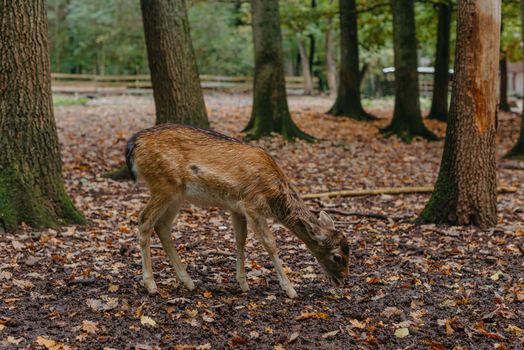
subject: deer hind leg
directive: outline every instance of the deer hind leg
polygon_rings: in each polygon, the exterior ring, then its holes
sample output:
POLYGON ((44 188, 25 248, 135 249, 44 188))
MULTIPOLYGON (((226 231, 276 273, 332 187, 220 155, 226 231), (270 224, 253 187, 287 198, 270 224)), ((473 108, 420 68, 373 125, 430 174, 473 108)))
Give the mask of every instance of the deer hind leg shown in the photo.
POLYGON ((151 252, 150 248, 151 238, 155 224, 165 211, 169 202, 164 198, 153 195, 140 215, 139 222, 139 243, 141 251, 141 255, 143 272, 143 283, 148 292, 153 294, 157 292, 157 288, 152 271, 151 252))
POLYGON ((255 233, 255 235, 261 242, 268 253, 275 267, 281 288, 285 291, 289 298, 294 298, 298 296, 292 285, 285 272, 281 261, 278 256, 278 251, 275 239, 273 235, 270 231, 264 218, 258 218, 254 216, 248 216, 249 223, 255 233))
POLYGON ((233 226, 235 234, 237 256, 236 269, 236 279, 239 284, 242 291, 247 292, 249 288, 247 281, 245 269, 245 246, 247 235, 247 223, 245 215, 233 212, 231 213, 233 226))
POLYGON ((181 204, 180 201, 174 201, 158 221, 155 226, 155 230, 160 239, 164 250, 167 254, 170 261, 174 267, 178 279, 185 285, 187 289, 192 290, 195 288, 194 282, 187 273, 185 266, 182 262, 176 250, 171 234, 172 224, 174 219, 177 215, 181 204))

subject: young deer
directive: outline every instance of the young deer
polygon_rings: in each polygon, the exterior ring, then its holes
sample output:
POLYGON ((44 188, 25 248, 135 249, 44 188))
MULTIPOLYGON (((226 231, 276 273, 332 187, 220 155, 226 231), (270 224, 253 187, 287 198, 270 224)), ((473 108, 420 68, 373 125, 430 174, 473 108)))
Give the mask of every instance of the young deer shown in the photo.
POLYGON ((281 287, 290 298, 297 297, 296 293, 285 273, 277 252, 275 240, 266 223, 266 217, 274 217, 305 243, 322 267, 331 283, 337 286, 342 286, 348 271, 349 246, 343 234, 335 230, 332 219, 323 211, 318 218, 311 213, 274 160, 261 148, 244 144, 237 140, 215 132, 178 125, 164 124, 137 132, 128 142, 126 152, 126 161, 134 179, 142 178, 149 188, 151 196, 139 219, 140 242, 143 270, 143 282, 149 293, 155 293, 157 289, 153 276, 150 249, 150 240, 153 230, 158 234, 163 247, 174 267, 177 276, 189 290, 194 289, 194 284, 187 272, 174 246, 171 234, 172 223, 183 201, 225 208, 231 212, 237 248, 236 278, 242 291, 248 291, 244 262, 245 258, 245 246, 248 224, 267 251, 275 267, 281 287))

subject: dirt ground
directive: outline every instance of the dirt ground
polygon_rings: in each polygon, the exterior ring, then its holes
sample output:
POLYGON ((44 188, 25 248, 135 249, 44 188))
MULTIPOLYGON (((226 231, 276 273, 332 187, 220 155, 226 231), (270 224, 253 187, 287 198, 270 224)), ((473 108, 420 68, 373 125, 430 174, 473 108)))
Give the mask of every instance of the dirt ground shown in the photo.
MULTIPOLYGON (((135 132, 154 123, 154 105, 151 95, 96 98, 84 106, 56 107, 55 112, 61 142, 66 183, 76 205, 90 222, 86 225, 39 230, 23 227, 17 232, 0 236, 0 349, 164 349, 482 349, 523 349, 524 335, 524 170, 524 162, 499 161, 498 184, 517 188, 517 193, 498 195, 498 226, 488 230, 470 228, 412 224, 430 196, 426 195, 390 195, 312 200, 307 203, 313 209, 328 208, 342 213, 331 215, 350 242, 350 274, 345 288, 334 288, 326 283, 315 260, 298 239, 278 225, 271 223, 280 247, 280 254, 300 297, 291 301, 280 288, 269 258, 250 233, 247 248, 247 270, 251 292, 242 294, 235 280, 235 245, 229 214, 217 208, 185 207, 173 229, 178 249, 198 287, 191 293, 179 285, 156 236, 153 242, 153 263, 160 294, 149 296, 141 285, 141 269, 137 238, 137 217, 149 195, 144 187, 105 179, 103 174, 122 165, 125 140, 135 132), (387 216, 381 219, 346 215, 347 211, 372 212, 387 216)), ((266 148, 303 194, 343 189, 432 185, 436 179, 443 143, 417 140, 407 146, 395 138, 383 139, 378 133, 378 127, 386 126, 391 115, 391 102, 372 103, 369 110, 382 118, 369 124, 323 115, 332 102, 327 98, 290 97, 292 116, 302 129, 321 140, 314 145, 302 142, 286 143, 277 137, 253 142, 266 148)), ((251 100, 248 95, 206 95, 211 125, 216 130, 238 138, 249 117, 251 100)), ((519 117, 512 114, 500 115, 497 153, 500 158, 512 145, 518 133, 519 117)), ((446 126, 438 122, 426 122, 429 127, 442 136, 446 126)))

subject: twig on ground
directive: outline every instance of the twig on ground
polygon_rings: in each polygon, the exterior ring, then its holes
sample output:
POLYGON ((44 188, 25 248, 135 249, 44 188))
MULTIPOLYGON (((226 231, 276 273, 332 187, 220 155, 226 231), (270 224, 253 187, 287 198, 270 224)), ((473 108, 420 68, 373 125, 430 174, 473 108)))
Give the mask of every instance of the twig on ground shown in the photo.
POLYGON ((369 213, 363 212, 355 212, 345 211, 337 209, 331 208, 324 208, 322 209, 314 209, 313 211, 317 213, 321 211, 325 211, 329 213, 340 214, 338 215, 349 216, 354 216, 367 217, 380 219, 387 220, 388 218, 389 217, 383 214, 375 213, 367 212, 369 213))
MULTIPOLYGON (((342 197, 363 196, 370 195, 393 194, 404 194, 427 193, 433 193, 433 186, 424 186, 422 187, 410 187, 388 188, 365 189, 357 190, 342 190, 338 191, 328 192, 313 194, 307 194, 301 197, 304 199, 311 199, 327 197, 342 197)), ((508 193, 514 193, 518 190, 513 187, 499 186, 497 190, 499 194, 508 193)))

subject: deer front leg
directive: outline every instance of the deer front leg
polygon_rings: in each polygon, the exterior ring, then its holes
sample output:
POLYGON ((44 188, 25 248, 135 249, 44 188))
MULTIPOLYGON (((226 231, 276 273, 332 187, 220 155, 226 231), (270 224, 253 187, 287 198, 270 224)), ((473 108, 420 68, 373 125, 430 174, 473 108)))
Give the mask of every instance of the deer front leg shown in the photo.
POLYGON ((281 288, 285 291, 289 298, 294 298, 298 296, 287 276, 282 265, 282 263, 278 256, 278 251, 275 239, 273 235, 270 231, 264 218, 258 218, 254 216, 248 216, 249 223, 255 233, 255 235, 261 242, 268 253, 274 265, 280 284, 281 288))
POLYGON ((155 223, 161 214, 165 209, 162 202, 156 198, 152 197, 140 215, 139 220, 139 243, 141 251, 141 255, 143 274, 143 282, 145 287, 149 293, 153 294, 157 292, 157 287, 154 278, 152 268, 150 245, 151 241, 151 236, 153 232, 153 228, 155 223))
POLYGON ((180 202, 174 202, 159 220, 155 226, 155 230, 160 239, 164 250, 167 254, 170 261, 174 267, 178 279, 185 285, 188 290, 193 290, 195 286, 193 281, 187 272, 176 250, 171 234, 172 223, 177 214, 180 207, 180 202))
POLYGON ((241 290, 245 292, 249 291, 249 287, 247 281, 245 269, 245 246, 247 235, 247 225, 246 218, 244 215, 237 213, 233 212, 231 213, 233 226, 235 234, 237 256, 236 269, 236 278, 241 290))

